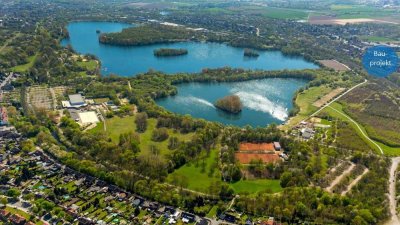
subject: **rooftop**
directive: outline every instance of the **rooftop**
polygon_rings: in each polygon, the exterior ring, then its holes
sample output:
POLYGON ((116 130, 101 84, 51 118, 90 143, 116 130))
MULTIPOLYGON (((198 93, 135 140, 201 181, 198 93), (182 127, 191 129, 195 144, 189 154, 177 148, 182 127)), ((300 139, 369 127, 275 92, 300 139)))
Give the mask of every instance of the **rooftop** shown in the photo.
POLYGON ((81 94, 72 94, 74 95, 69 95, 70 104, 73 105, 78 105, 83 104, 85 103, 83 98, 81 94))

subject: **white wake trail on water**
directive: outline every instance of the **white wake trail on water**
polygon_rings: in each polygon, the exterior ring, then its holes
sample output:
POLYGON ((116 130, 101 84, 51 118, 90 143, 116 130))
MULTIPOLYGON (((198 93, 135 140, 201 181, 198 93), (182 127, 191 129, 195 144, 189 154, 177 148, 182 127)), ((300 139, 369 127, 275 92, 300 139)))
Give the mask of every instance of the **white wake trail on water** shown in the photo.
POLYGON ((256 93, 241 91, 238 92, 234 94, 238 96, 239 96, 244 106, 244 107, 252 109, 257 111, 264 112, 269 114, 275 118, 281 121, 285 121, 288 117, 288 109, 283 106, 277 103, 275 103, 270 100, 266 97, 256 93))
POLYGON ((214 108, 216 107, 210 102, 204 99, 192 96, 187 96, 185 97, 181 97, 177 100, 187 105, 191 105, 195 103, 197 103, 206 106, 214 108))

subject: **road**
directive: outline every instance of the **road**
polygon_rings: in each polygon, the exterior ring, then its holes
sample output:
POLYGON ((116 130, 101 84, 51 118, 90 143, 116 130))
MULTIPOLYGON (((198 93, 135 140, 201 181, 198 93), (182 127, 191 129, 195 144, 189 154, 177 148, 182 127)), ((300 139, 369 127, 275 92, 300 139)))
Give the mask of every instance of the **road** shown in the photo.
POLYGON ((387 222, 386 225, 399 225, 400 223, 400 221, 397 215, 396 208, 397 203, 396 198, 396 178, 397 176, 396 171, 398 166, 400 162, 400 157, 395 157, 397 158, 392 158, 392 163, 389 173, 390 171, 389 190, 389 195, 390 211, 391 217, 390 221, 387 222))

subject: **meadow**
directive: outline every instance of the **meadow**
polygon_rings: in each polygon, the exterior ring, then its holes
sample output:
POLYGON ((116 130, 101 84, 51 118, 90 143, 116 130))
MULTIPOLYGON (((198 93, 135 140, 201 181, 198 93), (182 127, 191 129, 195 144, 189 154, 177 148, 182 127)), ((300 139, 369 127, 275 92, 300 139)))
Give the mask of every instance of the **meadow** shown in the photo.
MULTIPOLYGON (((120 135, 125 133, 132 132, 136 132, 135 116, 119 117, 115 116, 115 117, 106 120, 106 129, 105 133, 111 138, 113 142, 118 143, 120 135)), ((168 140, 160 142, 156 142, 151 140, 153 131, 156 130, 157 120, 151 117, 148 121, 148 127, 144 133, 139 133, 140 141, 139 146, 141 150, 140 154, 146 154, 150 153, 151 146, 154 146, 160 150, 160 154, 165 155, 169 154, 172 151, 168 149, 168 140)), ((174 132, 172 129, 168 129, 169 137, 177 137, 181 141, 189 141, 193 137, 194 133, 182 134, 178 132, 174 132)), ((96 128, 95 128, 89 132, 104 132, 104 123, 99 123, 96 128)))

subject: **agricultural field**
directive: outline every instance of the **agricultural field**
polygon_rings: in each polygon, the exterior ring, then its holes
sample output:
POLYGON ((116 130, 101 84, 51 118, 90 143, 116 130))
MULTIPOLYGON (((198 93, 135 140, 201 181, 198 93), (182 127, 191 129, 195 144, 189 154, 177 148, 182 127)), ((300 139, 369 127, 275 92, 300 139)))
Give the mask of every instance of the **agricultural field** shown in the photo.
POLYGON ((291 9, 272 7, 249 6, 248 6, 243 6, 238 8, 236 7, 227 8, 227 10, 234 11, 242 11, 243 13, 250 14, 257 14, 262 15, 268 18, 277 19, 281 19, 302 20, 306 20, 308 17, 309 12, 307 10, 295 9, 291 9))
MULTIPOLYGON (((368 147, 369 145, 369 149, 374 149, 377 153, 381 153, 377 145, 381 148, 384 154, 390 156, 395 156, 400 155, 400 147, 391 147, 384 144, 380 142, 375 141, 371 139, 366 130, 360 123, 347 115, 343 110, 343 106, 338 103, 334 103, 329 107, 326 108, 322 111, 327 113, 331 116, 339 119, 348 123, 349 126, 355 131, 357 135, 368 147)), ((340 134, 338 130, 338 138, 337 142, 344 145, 343 147, 347 147, 359 150, 362 149, 366 149, 366 145, 362 144, 360 140, 357 141, 358 138, 351 131, 347 129, 340 134), (343 140, 339 139, 339 135, 343 137, 343 140)))
POLYGON ((384 143, 389 146, 396 147, 400 147, 400 136, 398 131, 400 130, 400 111, 399 113, 400 102, 396 99, 394 91, 397 90, 395 86, 384 83, 386 82, 378 81, 365 86, 364 86, 341 99, 346 106, 346 113, 363 125, 371 138, 377 141, 384 143))

